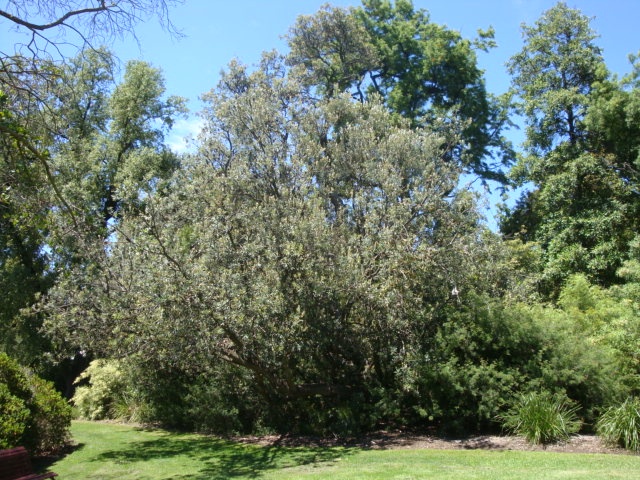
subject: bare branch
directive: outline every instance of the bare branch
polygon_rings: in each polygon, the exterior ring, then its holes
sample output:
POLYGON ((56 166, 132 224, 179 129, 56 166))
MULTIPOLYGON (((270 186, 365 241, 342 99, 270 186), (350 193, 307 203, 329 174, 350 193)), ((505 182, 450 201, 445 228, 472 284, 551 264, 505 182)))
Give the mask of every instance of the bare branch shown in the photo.
POLYGON ((23 26, 31 30, 38 30, 40 31, 50 29, 65 24, 66 20, 78 16, 93 13, 97 13, 107 11, 110 7, 106 6, 105 2, 101 1, 99 7, 87 8, 70 11, 65 14, 61 17, 54 21, 46 24, 35 24, 11 14, 5 10, 0 10, 0 16, 4 17, 16 24, 23 26))

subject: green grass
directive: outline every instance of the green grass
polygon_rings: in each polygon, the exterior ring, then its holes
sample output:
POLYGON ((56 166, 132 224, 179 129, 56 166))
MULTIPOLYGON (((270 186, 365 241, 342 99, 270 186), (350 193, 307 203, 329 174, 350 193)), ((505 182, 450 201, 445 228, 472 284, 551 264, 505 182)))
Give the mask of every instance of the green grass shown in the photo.
POLYGON ((355 448, 262 447, 191 434, 180 434, 157 430, 146 430, 128 426, 86 422, 74 422, 72 432, 78 447, 73 453, 50 465, 50 469, 59 473, 58 480, 91 479, 122 479, 126 480, 165 479, 297 479, 302 478, 325 479, 404 479, 563 479, 640 479, 640 456, 624 455, 595 455, 537 452, 492 451, 480 450, 467 451, 419 450, 370 450, 355 448))

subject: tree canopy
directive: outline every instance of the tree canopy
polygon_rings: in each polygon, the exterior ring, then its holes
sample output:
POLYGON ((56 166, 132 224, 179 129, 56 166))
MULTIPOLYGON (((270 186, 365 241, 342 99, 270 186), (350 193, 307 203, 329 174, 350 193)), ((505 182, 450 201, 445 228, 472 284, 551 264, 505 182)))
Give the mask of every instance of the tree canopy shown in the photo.
POLYGON ((505 103, 487 92, 482 71, 477 64, 476 50, 487 51, 494 46, 492 30, 480 31, 477 40, 466 40, 457 32, 431 22, 427 10, 415 10, 411 1, 363 1, 363 7, 349 10, 326 7, 313 16, 301 16, 289 32, 290 55, 288 63, 303 67, 308 82, 318 87, 320 93, 330 96, 349 90, 360 100, 376 95, 381 96, 390 111, 410 120, 412 127, 436 125, 447 119, 460 120, 461 142, 448 152, 450 159, 486 180, 506 181, 501 168, 509 165, 513 159, 511 147, 502 134, 508 123, 505 103))
MULTIPOLYGON (((632 56, 631 73, 620 79, 609 74, 588 17, 560 2, 523 30, 524 45, 507 65, 513 88, 499 97, 488 93, 477 52, 490 53, 494 43, 490 27, 471 40, 432 19, 408 0, 364 0, 360 8, 323 7, 316 14, 300 17, 288 33, 289 52, 266 52, 254 67, 234 59, 221 74, 217 86, 203 95, 202 128, 190 152, 176 153, 167 146, 167 134, 185 110, 183 98, 166 95, 162 71, 144 61, 129 61, 118 77, 114 55, 93 42, 131 30, 147 13, 165 15, 169 1, 135 0, 119 2, 8 2, 0 18, 28 31, 25 47, 2 57, 0 68, 0 216, 0 349, 52 379, 71 398, 77 373, 81 387, 74 398, 85 416, 113 416, 217 432, 357 433, 377 428, 434 428, 457 433, 490 429, 530 391, 539 399, 569 399, 591 425, 604 408, 640 392, 640 306, 638 211, 640 61, 632 56), (500 234, 490 231, 480 212, 481 194, 461 179, 471 176, 526 188, 518 204, 502 213, 500 234), (525 121, 527 139, 517 155, 504 134, 517 112, 525 121), (55 55, 59 29, 78 35, 73 55, 55 55)), ((0 409, 18 406, 0 379, 0 409)))
POLYGON ((527 121, 527 138, 524 152, 511 173, 516 180, 533 184, 534 190, 525 193, 516 207, 503 220, 502 231, 508 235, 521 234, 525 240, 539 242, 546 257, 542 280, 545 293, 557 293, 564 280, 573 273, 585 273, 593 281, 606 285, 618 282, 616 272, 625 258, 629 243, 637 231, 638 206, 637 185, 633 164, 637 159, 637 146, 629 129, 633 123, 633 99, 637 94, 632 78, 619 81, 610 78, 588 18, 560 2, 532 26, 524 26, 525 46, 509 63, 509 70, 513 77, 513 89, 520 99, 520 108, 527 121), (613 106, 622 97, 629 98, 622 108, 619 102, 615 120, 610 116, 613 106), (618 141, 610 142, 612 130, 619 133, 618 141), (612 123, 602 121, 607 117, 612 123))

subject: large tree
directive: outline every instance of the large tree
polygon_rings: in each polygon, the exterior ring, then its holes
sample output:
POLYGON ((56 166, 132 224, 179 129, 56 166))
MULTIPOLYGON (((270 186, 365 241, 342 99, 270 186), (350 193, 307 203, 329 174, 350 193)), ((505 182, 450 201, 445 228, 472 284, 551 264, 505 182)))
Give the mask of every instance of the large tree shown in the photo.
POLYGON ((431 22, 427 10, 415 10, 411 1, 365 0, 360 9, 323 8, 316 15, 299 17, 289 34, 290 53, 289 63, 305 70, 307 82, 318 87, 321 94, 330 96, 348 91, 361 100, 379 94, 390 111, 409 119, 413 127, 434 125, 444 118, 458 120, 463 140, 448 152, 450 160, 454 160, 468 171, 477 174, 484 180, 505 180, 502 169, 512 161, 512 151, 501 133, 508 123, 506 101, 493 97, 486 91, 483 72, 477 65, 477 50, 486 51, 493 46, 493 31, 479 32, 478 40, 466 40, 457 32, 431 22))
MULTIPOLYGON (((86 237, 86 214, 95 207, 81 201, 79 195, 92 202, 101 202, 102 214, 93 211, 91 223, 105 224, 117 209, 115 194, 106 192, 106 196, 87 192, 100 182, 104 193, 109 187, 109 177, 128 168, 122 166, 139 146, 134 138, 131 145, 123 149, 118 162, 113 161, 114 147, 107 153, 101 178, 88 176, 96 173, 98 158, 84 159, 95 140, 95 149, 108 147, 98 137, 107 135, 106 130, 117 123, 104 119, 110 115, 106 90, 113 88, 114 62, 110 55, 98 48, 100 44, 126 34, 135 36, 135 26, 141 22, 154 17, 173 32, 167 10, 179 0, 128 0, 113 2, 98 0, 9 0, 0 7, 0 23, 12 40, 0 52, 0 283, 4 296, 0 315, 1 345, 24 363, 31 363, 43 358, 38 324, 20 320, 19 312, 34 303, 39 295, 46 292, 55 276, 56 268, 50 254, 78 235, 86 237), (66 60, 84 51, 95 69, 80 66, 80 60, 66 60), (75 164, 71 166, 69 150, 75 150, 75 164), (102 64, 97 68, 98 55, 102 64)), ((154 112, 142 112, 150 115, 146 127, 153 121, 154 112)), ((73 255, 67 244, 65 256, 73 255)), ((157 162, 151 162, 150 168, 157 166, 157 162)), ((119 103, 128 103, 124 97, 119 103)))
MULTIPOLYGON (((12 31, 13 48, 0 52, 0 91, 9 97, 4 107, 13 118, 12 123, 0 122, 0 135, 17 144, 41 165, 46 173, 44 179, 51 188, 57 189, 52 176, 48 150, 41 142, 42 132, 23 122, 27 118, 32 119, 34 111, 55 110, 56 106, 47 102, 51 100, 48 91, 60 82, 65 69, 66 60, 85 51, 101 52, 100 45, 120 36, 135 35, 135 25, 155 16, 171 32, 176 32, 168 17, 169 8, 181 0, 126 0, 115 2, 106 2, 102 0, 45 1, 8 0, 0 11, 0 24, 12 31), (12 128, 17 124, 21 128, 12 128)), ((113 59, 107 54, 103 61, 112 68, 111 75, 116 74, 113 59)), ((66 202, 60 191, 56 191, 60 202, 66 202)))
POLYGON ((4 126, 10 133, 2 137, 0 172, 3 190, 0 200, 0 217, 3 227, 1 236, 0 281, 6 287, 0 326, 0 336, 4 349, 24 363, 36 366, 42 362, 43 339, 39 332, 41 316, 28 310, 48 290, 55 279, 66 274, 71 265, 81 265, 88 269, 89 253, 96 249, 104 251, 104 241, 110 236, 123 208, 135 209, 163 178, 167 178, 178 165, 176 156, 164 146, 163 135, 184 108, 180 98, 164 98, 164 83, 160 72, 144 62, 128 63, 122 83, 116 85, 112 72, 112 58, 109 52, 101 50, 88 52, 68 61, 67 65, 59 69, 56 80, 40 84, 39 96, 43 101, 33 102, 31 92, 11 91, 14 113, 4 110, 4 126))
POLYGON ((217 89, 206 95, 205 125, 198 154, 173 177, 163 194, 151 193, 142 215, 123 222, 96 270, 78 269, 51 293, 49 330, 105 354, 153 359, 158 365, 216 376, 224 364, 236 371, 235 382, 249 374, 252 393, 284 423, 309 422, 312 415, 329 417, 338 411, 365 424, 375 403, 390 400, 408 381, 410 358, 419 358, 447 305, 458 303, 474 286, 481 287, 483 270, 474 254, 484 248, 473 199, 467 192, 456 190, 459 170, 442 160, 447 145, 438 128, 411 129, 408 121, 393 117, 380 102, 355 102, 343 94, 318 102, 311 100, 295 75, 290 76, 278 57, 266 56, 259 70, 251 73, 242 65, 232 64, 217 89))
POLYGON ((627 138, 626 132, 633 127, 631 110, 614 122, 602 122, 606 116, 612 117, 610 108, 625 109, 620 102, 622 96, 628 95, 620 84, 610 80, 600 50, 595 43, 596 33, 591 29, 589 19, 578 11, 561 3, 546 12, 533 26, 522 26, 526 45, 509 61, 509 70, 513 77, 513 88, 520 100, 519 106, 527 122, 525 150, 511 174, 518 182, 532 184, 533 190, 525 192, 516 207, 504 217, 501 228, 506 235, 519 235, 526 241, 537 241, 543 250, 544 262, 541 287, 546 294, 555 294, 566 277, 573 273, 585 273, 594 281, 607 285, 616 281, 616 271, 621 263, 637 225, 637 184, 630 175, 634 172, 628 156, 638 150, 627 138))

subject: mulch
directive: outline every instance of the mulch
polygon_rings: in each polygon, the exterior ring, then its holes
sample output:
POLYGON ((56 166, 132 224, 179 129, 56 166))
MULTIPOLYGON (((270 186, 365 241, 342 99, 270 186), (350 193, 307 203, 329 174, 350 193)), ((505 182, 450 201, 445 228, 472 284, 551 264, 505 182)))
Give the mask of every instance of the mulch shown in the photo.
POLYGON ((484 435, 452 439, 435 436, 410 434, 403 432, 379 432, 360 438, 318 437, 290 436, 291 435, 278 436, 274 435, 233 437, 234 441, 265 446, 314 447, 355 447, 373 449, 440 449, 455 450, 538 451, 570 453, 599 454, 622 454, 627 455, 633 453, 621 448, 607 445, 596 435, 575 435, 565 442, 543 445, 533 445, 527 442, 524 438, 515 436, 504 436, 484 435))

